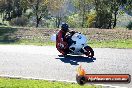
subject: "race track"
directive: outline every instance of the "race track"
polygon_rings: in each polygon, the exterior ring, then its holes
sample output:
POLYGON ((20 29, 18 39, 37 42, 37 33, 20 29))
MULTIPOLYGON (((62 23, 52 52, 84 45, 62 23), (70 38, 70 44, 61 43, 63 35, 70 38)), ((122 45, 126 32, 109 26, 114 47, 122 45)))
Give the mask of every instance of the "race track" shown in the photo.
MULTIPOLYGON (((26 78, 30 78, 47 79, 62 80, 75 81, 76 70, 79 65, 83 65, 82 66, 86 71, 89 74, 128 74, 132 75, 132 49, 121 49, 101 48, 94 48, 95 54, 95 60, 81 56, 69 56, 65 58, 61 56, 54 46, 39 46, 19 45, 0 45, 0 76, 22 77, 26 78)), ((128 84, 113 84, 111 85, 116 86, 132 88, 132 83, 128 84)))

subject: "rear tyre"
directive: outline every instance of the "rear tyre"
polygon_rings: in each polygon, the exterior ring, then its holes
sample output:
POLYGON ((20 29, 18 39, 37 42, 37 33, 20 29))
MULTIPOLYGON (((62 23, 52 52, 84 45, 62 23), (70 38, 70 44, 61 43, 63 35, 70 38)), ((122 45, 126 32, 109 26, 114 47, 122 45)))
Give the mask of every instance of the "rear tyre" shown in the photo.
POLYGON ((89 57, 93 58, 94 54, 94 53, 93 49, 89 46, 87 46, 83 48, 88 52, 85 52, 85 55, 89 57))

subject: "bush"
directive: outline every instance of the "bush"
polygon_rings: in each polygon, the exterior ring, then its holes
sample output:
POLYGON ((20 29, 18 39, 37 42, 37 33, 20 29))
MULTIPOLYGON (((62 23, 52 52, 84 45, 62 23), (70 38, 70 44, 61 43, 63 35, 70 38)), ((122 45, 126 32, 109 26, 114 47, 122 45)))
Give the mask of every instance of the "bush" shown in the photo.
POLYGON ((132 30, 132 21, 130 21, 126 27, 130 30, 132 30))
POLYGON ((10 25, 15 26, 26 26, 28 22, 28 18, 23 16, 21 17, 17 17, 12 19, 9 23, 10 25))
POLYGON ((87 16, 88 20, 87 18, 88 22, 88 27, 90 28, 94 28, 95 26, 95 22, 96 14, 95 13, 92 13, 88 14, 88 18, 87 16))

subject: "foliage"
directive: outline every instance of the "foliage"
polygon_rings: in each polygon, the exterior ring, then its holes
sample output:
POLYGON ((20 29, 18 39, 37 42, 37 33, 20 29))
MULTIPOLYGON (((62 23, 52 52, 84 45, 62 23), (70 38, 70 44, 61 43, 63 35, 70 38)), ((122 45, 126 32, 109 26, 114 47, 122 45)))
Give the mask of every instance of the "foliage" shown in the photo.
POLYGON ((121 0, 121 7, 123 11, 132 16, 132 1, 130 0, 121 0))
POLYGON ((95 26, 96 13, 92 13, 88 14, 87 19, 89 29, 90 28, 94 28, 95 26))
POLYGON ((5 8, 4 3, 4 1, 2 0, 0 0, 0 12, 3 12, 5 8))
POLYGON ((60 14, 63 12, 62 7, 64 4, 64 0, 31 0, 27 3, 29 3, 28 6, 28 7, 32 9, 33 14, 30 13, 28 16, 28 18, 32 16, 30 15, 35 16, 36 20, 36 27, 38 27, 40 23, 40 22, 42 19, 46 19, 49 20, 50 18, 50 16, 52 16, 56 17, 56 22, 58 22, 57 25, 61 23, 59 22, 61 18, 61 16, 65 15, 64 14, 60 14))
POLYGON ((68 2, 65 0, 50 0, 49 4, 48 5, 48 9, 50 13, 50 15, 55 17, 56 19, 55 23, 57 28, 59 28, 59 24, 60 25, 62 21, 65 21, 63 20, 67 14, 68 13, 66 9, 67 5, 66 3, 68 2))
POLYGON ((95 0, 81 0, 83 1, 77 0, 73 0, 72 2, 76 9, 77 9, 77 14, 78 12, 81 18, 81 23, 82 21, 81 26, 82 27, 88 27, 87 22, 87 14, 89 13, 90 9, 93 9, 92 4, 92 2, 95 0))
POLYGON ((23 16, 22 17, 18 17, 14 18, 10 21, 10 25, 15 26, 26 26, 28 22, 28 18, 23 16))
POLYGON ((47 7, 48 1, 49 0, 33 0, 29 1, 29 7, 30 5, 33 10, 33 14, 36 18, 36 27, 38 27, 40 22, 43 17, 47 17, 48 13, 47 7))
POLYGON ((20 1, 21 0, 1 0, 0 5, 1 9, 1 13, 4 13, 4 20, 10 21, 10 20, 14 18, 19 17, 22 15, 22 8, 20 4, 21 4, 20 1))
POLYGON ((97 14, 96 21, 96 27, 99 28, 112 28, 116 27, 117 20, 117 16, 121 7, 124 6, 129 3, 129 7, 130 5, 129 1, 128 3, 129 0, 104 0, 98 1, 100 0, 95 0, 94 5, 95 3, 95 9, 97 14))
POLYGON ((72 28, 76 28, 80 27, 81 23, 80 21, 80 17, 79 14, 74 14, 72 15, 67 18, 67 22, 70 26, 72 28))
POLYGON ((126 27, 130 30, 132 30, 132 21, 130 21, 126 27))
MULTIPOLYGON (((47 25, 46 21, 52 20, 52 18, 56 18, 55 19, 54 23, 56 27, 59 27, 60 23, 64 21, 68 22, 73 27, 75 26, 73 25, 80 24, 74 27, 82 27, 86 28, 88 27, 92 27, 94 20, 94 27, 99 28, 114 28, 116 27, 117 19, 117 15, 121 12, 119 11, 124 12, 132 16, 132 9, 131 11, 132 4, 131 0, 0 0, 0 13, 3 22, 6 21, 11 21, 12 19, 20 17, 24 15, 25 17, 26 15, 28 19, 33 18, 35 23, 36 27, 43 26, 43 24, 41 24, 41 21, 43 21, 44 25, 47 25), (95 11, 97 12, 93 14, 93 17, 90 13, 90 11, 95 11), (78 14, 78 18, 75 18, 77 17, 73 15, 75 14, 78 14), (79 17, 79 21, 77 20, 79 17), (43 20, 44 19, 46 20, 43 20)), ((50 25, 49 23, 48 25, 50 25)))
POLYGON ((105 2, 107 2, 107 0, 101 0, 103 1, 95 0, 95 4, 96 16, 97 14, 96 18, 96 22, 95 27, 100 28, 110 28, 111 26, 111 19, 112 17, 111 18, 112 14, 110 12, 109 8, 109 4, 105 2))

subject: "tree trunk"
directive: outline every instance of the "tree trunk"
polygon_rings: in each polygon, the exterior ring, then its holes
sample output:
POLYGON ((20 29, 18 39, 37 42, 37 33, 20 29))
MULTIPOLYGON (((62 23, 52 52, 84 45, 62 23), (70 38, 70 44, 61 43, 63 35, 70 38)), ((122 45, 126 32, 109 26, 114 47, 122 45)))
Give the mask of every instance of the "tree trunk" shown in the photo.
POLYGON ((36 25, 36 29, 39 25, 40 21, 42 17, 41 15, 39 18, 37 14, 36 20, 37 18, 36 25))
POLYGON ((112 27, 112 12, 110 12, 108 17, 109 19, 108 25, 108 29, 111 29, 112 27))
POLYGON ((82 29, 84 27, 85 21, 85 11, 83 11, 82 20, 82 29))
POLYGON ((58 20, 56 16, 56 22, 55 20, 56 24, 55 24, 57 28, 58 20))
POLYGON ((58 29, 61 22, 61 17, 57 16, 59 17, 56 17, 56 26, 58 29))
POLYGON ((37 0, 36 7, 36 29, 39 25, 39 19, 38 12, 39 4, 39 0, 37 0))
POLYGON ((85 10, 86 12, 85 6, 86 2, 85 4, 85 0, 83 0, 83 7, 82 11, 83 9, 82 14, 83 12, 82 17, 82 27, 84 27, 85 21, 85 15, 86 17, 85 12, 86 14, 85 10))
POLYGON ((117 9, 114 13, 114 19, 113 28, 117 27, 116 26, 117 20, 117 11, 118 11, 117 9))
POLYGON ((99 9, 98 11, 99 7, 99 3, 100 4, 99 0, 94 0, 96 13, 97 14, 95 24, 95 28, 99 28, 99 23, 100 25, 99 20, 99 9))
POLYGON ((39 25, 38 15, 36 18, 36 29, 39 25))
POLYGON ((1 13, 2 22, 4 25, 5 18, 4 17, 4 13, 5 12, 1 13))

